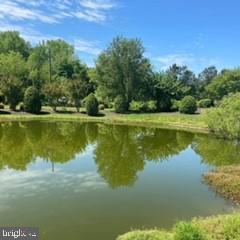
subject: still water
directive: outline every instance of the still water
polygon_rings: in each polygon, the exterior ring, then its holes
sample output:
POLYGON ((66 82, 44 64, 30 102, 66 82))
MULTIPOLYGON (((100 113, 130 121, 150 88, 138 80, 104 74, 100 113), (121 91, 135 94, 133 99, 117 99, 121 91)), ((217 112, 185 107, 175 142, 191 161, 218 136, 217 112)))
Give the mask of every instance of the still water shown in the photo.
POLYGON ((25 226, 40 227, 41 239, 52 240, 114 240, 118 235, 135 228, 151 228, 156 226, 162 228, 170 228, 178 220, 187 220, 197 216, 206 216, 214 214, 225 213, 232 211, 233 205, 219 196, 202 182, 202 174, 217 166, 237 163, 240 158, 240 151, 234 143, 215 139, 209 136, 172 130, 87 123, 61 122, 33 122, 0 123, 0 226, 25 226))

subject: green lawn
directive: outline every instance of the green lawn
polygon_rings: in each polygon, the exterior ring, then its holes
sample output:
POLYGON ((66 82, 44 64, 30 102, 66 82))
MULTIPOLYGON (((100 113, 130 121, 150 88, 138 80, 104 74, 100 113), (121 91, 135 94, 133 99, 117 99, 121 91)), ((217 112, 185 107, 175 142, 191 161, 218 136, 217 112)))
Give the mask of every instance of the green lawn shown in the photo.
POLYGON ((0 121, 23 120, 60 120, 65 121, 69 120, 74 121, 88 121, 109 123, 128 124, 139 125, 144 126, 165 127, 169 127, 178 129, 182 129, 194 131, 199 131, 204 132, 208 131, 207 125, 204 120, 204 111, 200 114, 188 115, 177 113, 158 113, 136 114, 117 114, 109 110, 101 111, 101 115, 97 117, 90 117, 83 113, 84 109, 83 108, 81 113, 76 113, 75 108, 58 108, 58 113, 53 113, 49 107, 44 107, 42 111, 46 114, 36 115, 30 114, 18 111, 19 112, 12 112, 7 108, 0 110, 0 121))

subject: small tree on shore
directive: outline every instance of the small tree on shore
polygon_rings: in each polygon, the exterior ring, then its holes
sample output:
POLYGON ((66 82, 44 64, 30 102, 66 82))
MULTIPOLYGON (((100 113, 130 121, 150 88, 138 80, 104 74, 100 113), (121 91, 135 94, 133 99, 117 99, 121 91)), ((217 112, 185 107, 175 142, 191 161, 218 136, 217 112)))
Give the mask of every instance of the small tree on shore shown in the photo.
POLYGON ((24 98, 24 110, 27 112, 38 114, 41 112, 41 108, 42 106, 41 101, 41 97, 39 93, 39 90, 32 86, 25 91, 24 98))
POLYGON ((86 111, 89 116, 97 116, 99 111, 99 104, 97 98, 93 95, 95 94, 91 94, 87 96, 86 101, 86 111))

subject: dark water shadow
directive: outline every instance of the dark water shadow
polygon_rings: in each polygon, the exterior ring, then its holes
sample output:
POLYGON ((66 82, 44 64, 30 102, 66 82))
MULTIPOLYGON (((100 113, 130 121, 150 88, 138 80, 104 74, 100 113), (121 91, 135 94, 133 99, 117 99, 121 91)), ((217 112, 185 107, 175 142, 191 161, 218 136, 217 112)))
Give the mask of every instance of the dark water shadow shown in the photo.
POLYGON ((57 110, 56 113, 67 114, 74 114, 75 112, 68 110, 57 110))
POLYGON ((6 115, 10 115, 11 113, 12 112, 1 110, 0 111, 0 116, 2 114, 6 115))

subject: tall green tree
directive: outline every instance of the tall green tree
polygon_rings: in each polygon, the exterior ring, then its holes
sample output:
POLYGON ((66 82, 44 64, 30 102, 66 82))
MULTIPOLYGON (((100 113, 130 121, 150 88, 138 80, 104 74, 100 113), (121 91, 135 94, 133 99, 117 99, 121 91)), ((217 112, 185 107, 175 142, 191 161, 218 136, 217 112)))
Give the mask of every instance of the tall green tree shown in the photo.
POLYGON ((50 76, 49 56, 47 49, 44 43, 42 44, 40 44, 33 49, 29 57, 27 62, 27 66, 29 71, 29 78, 34 86, 40 90, 44 83, 45 83, 49 80, 50 76))
POLYGON ((81 100, 87 96, 91 92, 93 92, 93 86, 90 82, 90 79, 88 75, 87 67, 79 61, 77 60, 73 62, 72 67, 73 68, 70 68, 70 64, 67 69, 71 69, 71 71, 68 71, 68 78, 70 79, 68 82, 68 91, 72 101, 74 104, 78 112, 79 112, 81 104, 81 100))
POLYGON ((211 98, 218 100, 222 99, 225 96, 231 93, 235 93, 240 91, 240 68, 232 70, 226 70, 221 74, 220 74, 216 77, 213 80, 206 88, 208 93, 211 98))
POLYGON ((170 111, 171 109, 172 104, 173 100, 180 100, 189 90, 189 88, 180 81, 176 79, 173 75, 165 72, 155 73, 154 84, 154 97, 157 101, 158 105, 158 110, 161 111, 170 111))
POLYGON ((10 54, 0 54, 0 85, 1 91, 4 95, 12 110, 15 110, 17 105, 21 100, 23 96, 24 79, 27 77, 26 63, 24 59, 21 54, 13 52, 8 53, 10 54))
POLYGON ((145 89, 148 89, 148 82, 152 74, 151 66, 149 61, 144 55, 144 48, 141 41, 137 39, 128 39, 121 37, 116 37, 109 46, 99 57, 96 64, 98 87, 98 93, 103 96, 107 96, 113 98, 119 95, 124 96, 126 100, 129 104, 133 100, 141 99, 146 98, 146 94, 150 93, 145 89))
POLYGON ((199 82, 197 77, 195 75, 191 70, 189 70, 187 66, 178 66, 177 64, 173 64, 167 71, 168 74, 172 75, 175 79, 179 81, 189 88, 188 92, 185 94, 190 95, 195 95, 196 97, 198 90, 199 86, 199 82))
POLYGON ((20 53, 26 60, 28 56, 29 56, 31 47, 29 43, 25 41, 21 36, 20 38, 20 33, 16 31, 6 31, 4 32, 0 32, 0 53, 7 54, 11 52, 20 53))
POLYGON ((47 104, 52 107, 53 111, 55 112, 57 111, 57 107, 59 104, 61 98, 65 98, 67 95, 65 82, 59 79, 45 84, 43 90, 47 104))
POLYGON ((218 71, 216 67, 215 66, 211 66, 206 68, 199 74, 198 78, 199 80, 199 97, 202 98, 207 97, 207 95, 206 86, 209 85, 218 74, 218 71))

